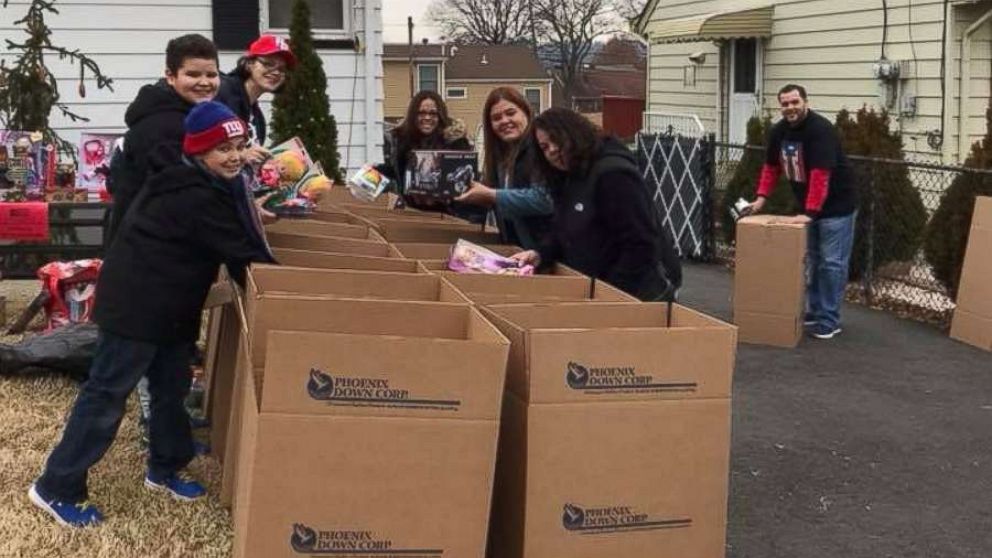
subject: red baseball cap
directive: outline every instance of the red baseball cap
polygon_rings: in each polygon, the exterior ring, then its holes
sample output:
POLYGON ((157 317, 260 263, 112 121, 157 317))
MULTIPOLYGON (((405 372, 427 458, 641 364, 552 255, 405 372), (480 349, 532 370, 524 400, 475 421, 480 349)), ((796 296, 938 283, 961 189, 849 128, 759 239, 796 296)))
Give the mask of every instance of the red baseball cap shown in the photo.
POLYGON ((266 34, 261 36, 250 45, 247 55, 250 57, 279 55, 285 60, 287 67, 291 69, 295 67, 297 63, 297 59, 291 50, 288 42, 283 38, 270 34, 266 34))

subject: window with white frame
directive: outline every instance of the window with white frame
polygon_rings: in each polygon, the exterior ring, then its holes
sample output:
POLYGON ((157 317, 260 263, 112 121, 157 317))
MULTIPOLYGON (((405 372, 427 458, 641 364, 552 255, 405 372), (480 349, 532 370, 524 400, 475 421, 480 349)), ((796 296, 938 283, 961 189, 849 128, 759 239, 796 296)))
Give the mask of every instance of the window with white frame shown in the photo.
POLYGON ((420 64, 418 67, 418 80, 417 87, 418 91, 429 91, 438 92, 440 89, 439 79, 440 75, 440 66, 436 64, 420 64))
MULTIPOLYGON (((351 30, 350 25, 351 5, 353 0, 307 0, 311 13, 311 25, 315 38, 321 39, 345 37, 351 30)), ((261 10, 261 23, 263 28, 271 31, 287 33, 292 21, 292 8, 295 0, 263 0, 260 4, 261 10)))
POLYGON ((447 99, 467 99, 467 92, 466 88, 462 87, 450 87, 446 89, 446 95, 445 95, 447 99))
POLYGON ((525 88, 524 93, 525 97, 532 108, 535 114, 542 112, 542 97, 540 88, 525 88))

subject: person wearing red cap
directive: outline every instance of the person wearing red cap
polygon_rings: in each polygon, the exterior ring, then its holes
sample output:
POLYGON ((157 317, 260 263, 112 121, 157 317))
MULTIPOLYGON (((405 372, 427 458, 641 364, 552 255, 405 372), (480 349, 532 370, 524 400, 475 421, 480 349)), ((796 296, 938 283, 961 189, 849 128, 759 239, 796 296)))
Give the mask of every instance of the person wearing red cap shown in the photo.
POLYGON ((266 137, 266 120, 258 102, 262 94, 279 92, 286 82, 289 73, 296 65, 297 61, 287 41, 274 35, 267 34, 261 36, 250 45, 247 52, 238 61, 234 70, 222 76, 221 83, 216 99, 230 107, 236 114, 250 125, 249 134, 250 146, 246 161, 252 164, 260 164, 270 155, 263 147, 266 137))
POLYGON ((247 148, 248 125, 224 105, 211 100, 197 105, 186 118, 181 161, 150 177, 127 213, 116 241, 109 247, 99 279, 93 318, 100 328, 94 361, 71 411, 61 439, 48 458, 43 473, 29 489, 29 500, 63 525, 79 527, 100 524, 103 515, 87 501, 88 470, 100 460, 113 442, 124 414, 126 400, 142 376, 147 377, 151 396, 150 439, 145 486, 180 500, 192 500, 205 495, 204 487, 181 472, 195 456, 190 422, 183 404, 191 383, 190 359, 199 331, 203 304, 222 263, 233 277, 243 282, 245 266, 252 261, 275 263, 262 234, 259 214, 243 179, 244 155, 247 148))

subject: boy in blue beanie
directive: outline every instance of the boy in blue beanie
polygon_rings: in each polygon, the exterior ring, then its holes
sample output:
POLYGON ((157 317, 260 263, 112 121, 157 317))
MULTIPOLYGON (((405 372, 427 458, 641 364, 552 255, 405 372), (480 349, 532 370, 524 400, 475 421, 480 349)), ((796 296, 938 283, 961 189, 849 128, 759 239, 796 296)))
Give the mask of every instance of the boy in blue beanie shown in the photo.
POLYGON ((252 261, 274 262, 262 229, 261 217, 242 178, 248 126, 223 105, 212 101, 196 105, 186 119, 182 161, 149 178, 124 219, 118 237, 107 253, 97 288, 94 319, 101 329, 95 357, 88 379, 82 386, 60 441, 49 456, 45 470, 29 490, 30 500, 61 524, 76 527, 99 524, 103 518, 96 507, 87 503, 87 473, 112 445, 124 412, 126 399, 141 377, 147 375, 152 399, 148 469, 143 483, 150 489, 165 491, 180 500, 191 500, 205 495, 204 487, 181 472, 195 455, 191 428, 183 403, 191 384, 190 358, 199 330, 203 304, 222 263, 233 277, 242 282, 246 265, 252 261))

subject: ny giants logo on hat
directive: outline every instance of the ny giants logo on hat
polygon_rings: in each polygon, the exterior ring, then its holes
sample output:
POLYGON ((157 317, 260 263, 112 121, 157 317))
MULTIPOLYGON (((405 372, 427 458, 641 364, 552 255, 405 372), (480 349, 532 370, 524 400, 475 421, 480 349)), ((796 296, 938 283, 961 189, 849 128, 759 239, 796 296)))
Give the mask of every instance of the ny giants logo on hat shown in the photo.
POLYGON ((222 126, 227 138, 228 139, 245 135, 245 130, 244 123, 239 119, 237 120, 230 120, 223 123, 222 126))

